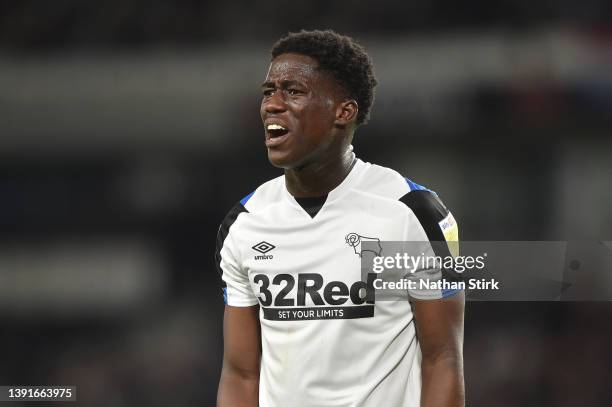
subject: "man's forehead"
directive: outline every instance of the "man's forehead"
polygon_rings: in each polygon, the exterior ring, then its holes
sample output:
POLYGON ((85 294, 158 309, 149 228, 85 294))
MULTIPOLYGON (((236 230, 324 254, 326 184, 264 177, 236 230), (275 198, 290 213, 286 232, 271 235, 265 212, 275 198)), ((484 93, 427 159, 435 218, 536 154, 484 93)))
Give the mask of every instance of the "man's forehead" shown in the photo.
POLYGON ((316 77, 318 74, 318 63, 313 58, 299 54, 281 54, 271 62, 266 78, 267 81, 272 80, 298 80, 296 79, 307 80, 316 77))

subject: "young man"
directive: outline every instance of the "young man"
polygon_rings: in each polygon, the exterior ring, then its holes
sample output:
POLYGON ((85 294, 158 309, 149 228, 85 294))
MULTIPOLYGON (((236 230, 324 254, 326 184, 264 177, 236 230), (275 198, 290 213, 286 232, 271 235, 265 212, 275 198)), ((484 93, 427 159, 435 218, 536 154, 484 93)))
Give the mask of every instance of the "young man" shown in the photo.
POLYGON ((436 194, 402 177, 395 171, 361 161, 353 153, 351 143, 356 128, 367 121, 374 96, 375 79, 370 58, 354 40, 331 31, 304 31, 284 37, 273 46, 271 64, 262 89, 261 112, 269 161, 285 174, 260 186, 233 207, 219 229, 216 260, 222 278, 225 303, 224 332, 224 360, 218 394, 218 407, 259 406, 263 407, 464 406, 464 394, 462 354, 464 294, 441 292, 433 297, 414 295, 411 301, 378 301, 368 298, 361 277, 359 239, 386 241, 443 241, 455 222, 436 194))

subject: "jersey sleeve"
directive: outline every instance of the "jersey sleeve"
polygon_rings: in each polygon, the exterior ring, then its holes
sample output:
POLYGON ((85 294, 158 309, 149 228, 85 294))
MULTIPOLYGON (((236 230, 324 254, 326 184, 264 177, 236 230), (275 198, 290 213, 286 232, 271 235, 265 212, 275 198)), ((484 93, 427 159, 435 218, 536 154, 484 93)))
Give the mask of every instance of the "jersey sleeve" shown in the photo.
POLYGON ((233 226, 241 213, 247 212, 246 208, 239 201, 230 211, 224 219, 219 228, 217 236, 215 256, 215 264, 221 279, 221 285, 224 301, 226 305, 242 307, 256 305, 258 301, 253 292, 246 271, 242 268, 239 254, 240 252, 233 226))
MULTIPOLYGON (((422 262, 423 266, 412 273, 409 278, 416 282, 416 288, 409 290, 410 296, 419 299, 437 299, 446 297, 461 291, 456 285, 463 280, 461 274, 454 271, 453 267, 448 267, 449 260, 459 255, 459 236, 458 225, 453 215, 442 202, 436 193, 422 187, 418 189, 413 189, 399 200, 412 210, 418 224, 415 229, 422 228, 422 232, 418 231, 409 235, 409 240, 424 240, 420 248, 411 250, 424 254, 427 261, 422 262), (437 283, 436 289, 418 280, 427 280, 428 284, 432 282, 437 283), (420 233, 421 239, 416 238, 420 233)), ((419 245, 419 243, 408 242, 412 245, 419 245)))

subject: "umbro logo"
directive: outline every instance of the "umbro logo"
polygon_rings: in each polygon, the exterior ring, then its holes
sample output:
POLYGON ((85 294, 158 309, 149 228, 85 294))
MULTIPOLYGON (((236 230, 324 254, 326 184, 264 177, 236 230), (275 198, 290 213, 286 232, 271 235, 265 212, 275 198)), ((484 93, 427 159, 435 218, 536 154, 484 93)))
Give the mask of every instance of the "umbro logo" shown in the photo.
POLYGON ((267 242, 263 241, 262 241, 251 247, 255 250, 263 254, 267 253, 275 248, 275 246, 267 242))
POLYGON ((262 241, 251 247, 255 250, 260 253, 262 254, 254 256, 255 260, 261 260, 272 259, 273 257, 274 256, 265 254, 269 252, 277 247, 272 244, 265 241, 262 241))

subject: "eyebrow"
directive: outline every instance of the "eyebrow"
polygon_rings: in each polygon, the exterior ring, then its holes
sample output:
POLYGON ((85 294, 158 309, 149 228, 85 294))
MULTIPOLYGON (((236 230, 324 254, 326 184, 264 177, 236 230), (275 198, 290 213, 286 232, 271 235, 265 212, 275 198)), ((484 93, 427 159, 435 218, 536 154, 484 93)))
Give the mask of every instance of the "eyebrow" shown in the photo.
MULTIPOLYGON (((284 80, 280 82, 281 88, 286 88, 295 85, 302 86, 306 86, 295 80, 284 80)), ((261 87, 264 88, 274 88, 276 84, 272 81, 267 81, 263 83, 262 83, 261 87)))

